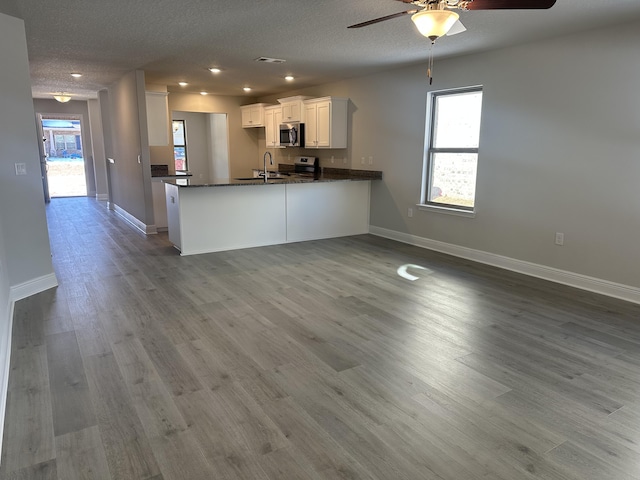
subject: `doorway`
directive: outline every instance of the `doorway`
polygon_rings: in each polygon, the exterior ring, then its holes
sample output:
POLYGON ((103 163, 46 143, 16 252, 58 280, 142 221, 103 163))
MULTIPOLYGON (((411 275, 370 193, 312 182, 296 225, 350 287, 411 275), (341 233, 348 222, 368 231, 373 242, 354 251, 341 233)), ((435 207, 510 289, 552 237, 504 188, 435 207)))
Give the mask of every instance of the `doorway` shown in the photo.
POLYGON ((82 141, 82 120, 81 115, 47 114, 39 114, 39 125, 41 129, 43 165, 43 179, 45 196, 48 192, 48 198, 64 197, 87 196, 87 186, 85 168, 85 154, 82 141))
POLYGON ((226 113, 215 113, 176 111, 172 111, 173 138, 175 170, 188 170, 196 178, 229 178, 229 173, 228 118, 226 113))

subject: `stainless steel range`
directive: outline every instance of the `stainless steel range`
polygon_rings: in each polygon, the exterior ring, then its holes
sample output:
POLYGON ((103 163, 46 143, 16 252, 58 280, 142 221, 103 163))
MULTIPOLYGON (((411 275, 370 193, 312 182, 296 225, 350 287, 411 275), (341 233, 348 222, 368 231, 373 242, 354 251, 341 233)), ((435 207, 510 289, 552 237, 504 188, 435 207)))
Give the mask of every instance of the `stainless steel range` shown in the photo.
POLYGON ((297 157, 294 165, 294 173, 300 176, 307 177, 319 177, 321 170, 319 164, 319 159, 316 157, 311 157, 301 156, 297 157))

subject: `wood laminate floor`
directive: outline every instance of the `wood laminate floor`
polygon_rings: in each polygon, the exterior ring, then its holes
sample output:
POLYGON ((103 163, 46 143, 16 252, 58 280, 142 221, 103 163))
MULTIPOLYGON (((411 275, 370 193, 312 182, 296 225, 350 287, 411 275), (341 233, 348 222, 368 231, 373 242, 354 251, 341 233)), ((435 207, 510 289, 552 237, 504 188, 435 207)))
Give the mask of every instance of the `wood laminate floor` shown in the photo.
POLYGON ((311 479, 468 480, 483 479, 624 480, 640 478, 640 307, 368 235, 180 258, 164 235, 144 237, 92 198, 54 199, 47 208, 54 265, 61 286, 16 303, 9 390, 0 479, 182 479, 311 479), (402 265, 418 265, 426 270, 408 269, 420 278, 412 282, 396 274, 402 265))

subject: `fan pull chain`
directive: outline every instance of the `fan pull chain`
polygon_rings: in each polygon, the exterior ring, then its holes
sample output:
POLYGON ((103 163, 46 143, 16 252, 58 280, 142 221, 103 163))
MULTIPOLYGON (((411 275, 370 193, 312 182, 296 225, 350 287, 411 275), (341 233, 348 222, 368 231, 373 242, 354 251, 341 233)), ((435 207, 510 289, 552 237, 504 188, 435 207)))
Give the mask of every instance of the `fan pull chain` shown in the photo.
POLYGON ((429 85, 432 85, 433 79, 432 75, 433 69, 434 60, 433 59, 433 51, 435 43, 436 42, 432 41, 430 46, 429 53, 429 58, 428 65, 427 74, 429 81, 429 85))

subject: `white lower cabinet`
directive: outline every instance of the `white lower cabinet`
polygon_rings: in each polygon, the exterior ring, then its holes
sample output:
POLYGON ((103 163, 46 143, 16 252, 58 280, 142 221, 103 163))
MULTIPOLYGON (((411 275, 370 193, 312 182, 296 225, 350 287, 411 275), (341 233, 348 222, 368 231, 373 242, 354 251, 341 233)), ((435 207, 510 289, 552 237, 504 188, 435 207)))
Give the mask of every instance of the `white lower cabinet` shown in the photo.
POLYGON ((167 218, 168 230, 168 235, 170 242, 174 244, 178 250, 182 250, 181 234, 182 230, 180 220, 181 220, 179 198, 180 200, 179 190, 178 186, 171 184, 165 184, 167 218))
POLYGON ((160 178, 153 178, 151 183, 152 189, 152 195, 154 215, 154 221, 157 231, 167 231, 168 225, 166 203, 165 185, 160 178))
POLYGON ((287 242, 293 242, 354 235, 368 233, 369 227, 369 209, 370 181, 347 181, 343 182, 327 182, 303 184, 287 184, 287 242))
POLYGON ((368 233, 370 181, 356 181, 322 182, 208 187, 181 187, 170 184, 166 186, 169 239, 181 252, 181 256, 302 241, 368 233))

